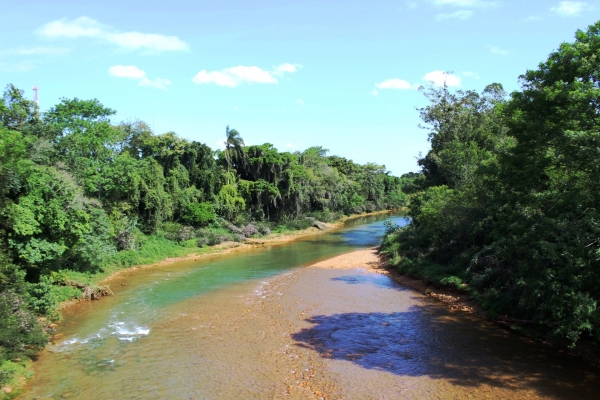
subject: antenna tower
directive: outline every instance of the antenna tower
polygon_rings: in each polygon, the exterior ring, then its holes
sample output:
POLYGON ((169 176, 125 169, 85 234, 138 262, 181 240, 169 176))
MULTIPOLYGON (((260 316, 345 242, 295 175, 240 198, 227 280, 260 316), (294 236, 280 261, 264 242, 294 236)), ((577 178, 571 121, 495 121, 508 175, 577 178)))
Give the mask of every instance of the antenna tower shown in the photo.
POLYGON ((37 104, 35 105, 39 105, 38 96, 38 88, 39 87, 35 86, 31 89, 33 89, 34 94, 33 101, 37 104))

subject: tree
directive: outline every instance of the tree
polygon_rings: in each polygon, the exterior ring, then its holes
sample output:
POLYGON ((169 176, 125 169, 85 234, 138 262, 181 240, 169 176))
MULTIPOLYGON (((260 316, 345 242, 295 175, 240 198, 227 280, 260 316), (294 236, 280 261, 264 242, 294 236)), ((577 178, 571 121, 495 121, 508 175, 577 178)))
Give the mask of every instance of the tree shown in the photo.
POLYGON ((229 125, 226 128, 226 140, 224 141, 225 147, 225 157, 227 162, 228 172, 227 184, 230 184, 229 179, 229 173, 232 165, 232 161, 241 159, 244 155, 243 148, 245 146, 244 141, 238 131, 234 129, 229 130, 229 125))
POLYGON ((5 90, 2 101, 0 101, 0 122, 4 127, 21 132, 26 132, 39 123, 39 116, 37 106, 33 101, 27 100, 24 96, 23 90, 17 89, 13 84, 8 84, 5 90))

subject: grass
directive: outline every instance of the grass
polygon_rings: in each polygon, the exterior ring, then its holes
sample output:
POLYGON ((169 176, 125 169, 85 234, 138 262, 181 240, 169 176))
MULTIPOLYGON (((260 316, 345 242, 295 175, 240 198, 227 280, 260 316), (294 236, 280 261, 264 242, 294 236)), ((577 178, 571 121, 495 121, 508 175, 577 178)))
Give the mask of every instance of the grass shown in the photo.
POLYGON ((197 247, 197 239, 192 239, 178 243, 157 235, 147 236, 140 249, 134 250, 127 250, 116 253, 115 257, 98 271, 93 273, 80 272, 68 270, 63 271, 66 275, 68 279, 86 284, 96 285, 117 271, 129 268, 135 266, 153 264, 164 260, 168 258, 185 257, 194 254, 198 255, 208 253, 214 250, 209 247, 197 247))
POLYGON ((22 389, 28 380, 33 376, 32 361, 18 362, 4 360, 0 366, 0 377, 9 376, 8 380, 0 379, 5 382, 0 386, 4 387, 8 387, 12 389, 11 393, 6 393, 2 390, 0 390, 0 400, 7 400, 16 398, 23 392, 22 389))

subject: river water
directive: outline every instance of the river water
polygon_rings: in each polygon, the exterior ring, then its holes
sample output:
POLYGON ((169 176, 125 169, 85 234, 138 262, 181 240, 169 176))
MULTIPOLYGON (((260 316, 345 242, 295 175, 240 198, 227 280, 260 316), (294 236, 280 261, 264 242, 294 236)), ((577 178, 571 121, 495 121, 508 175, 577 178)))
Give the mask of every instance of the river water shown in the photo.
MULTIPOLYGON (((383 216, 350 221, 344 229, 305 238, 292 243, 127 272, 110 282, 116 295, 97 302, 83 302, 68 309, 59 329, 61 336, 36 362, 36 374, 24 398, 184 399, 249 398, 600 398, 600 371, 577 360, 459 312, 450 311, 430 299, 401 286, 384 276, 363 269, 337 270, 306 268, 315 262, 361 248, 377 245, 383 232, 383 216)), ((409 221, 403 217, 392 217, 401 226, 409 221)))

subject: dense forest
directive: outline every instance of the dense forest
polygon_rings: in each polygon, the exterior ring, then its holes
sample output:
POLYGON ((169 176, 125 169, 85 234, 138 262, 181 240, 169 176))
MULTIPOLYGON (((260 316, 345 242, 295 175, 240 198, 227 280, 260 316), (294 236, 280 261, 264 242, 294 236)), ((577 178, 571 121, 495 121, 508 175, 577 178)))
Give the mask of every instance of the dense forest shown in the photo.
POLYGON ((112 123, 111 118, 115 111, 94 100, 64 99, 44 113, 16 87, 8 85, 0 102, 0 321, 0 383, 8 379, 15 364, 10 361, 23 359, 36 353, 47 343, 46 324, 60 316, 58 308, 61 302, 81 295, 81 284, 89 284, 94 274, 102 271, 155 261, 226 241, 238 241, 279 231, 307 228, 319 221, 328 222, 347 214, 395 208, 404 205, 407 196, 401 191, 402 179, 389 175, 384 166, 373 164, 360 165, 342 157, 328 155, 323 147, 313 147, 301 152, 280 152, 270 144, 246 146, 239 132, 226 127, 223 150, 214 150, 199 142, 186 140, 171 132, 156 135, 143 121, 112 123))
POLYGON ((431 143, 431 150, 418 161, 422 172, 405 176, 404 192, 409 196, 412 224, 403 230, 389 224, 382 248, 402 272, 471 293, 493 317, 503 318, 555 342, 572 345, 582 338, 595 340, 600 338, 600 168, 600 22, 583 31, 577 31, 574 43, 564 43, 534 70, 529 70, 520 77, 521 90, 507 95, 499 84, 488 85, 483 92, 463 91, 450 92, 447 87, 422 90, 430 104, 419 110, 431 143))

